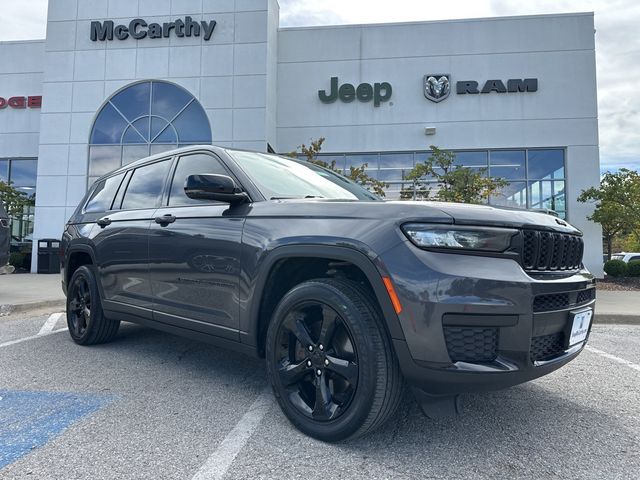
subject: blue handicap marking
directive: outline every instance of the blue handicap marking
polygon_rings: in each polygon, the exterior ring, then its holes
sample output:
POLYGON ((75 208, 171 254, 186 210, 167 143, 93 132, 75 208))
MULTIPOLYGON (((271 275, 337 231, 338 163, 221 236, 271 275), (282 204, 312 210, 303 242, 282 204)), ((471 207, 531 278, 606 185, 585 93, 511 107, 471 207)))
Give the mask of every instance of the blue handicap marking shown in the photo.
POLYGON ((20 391, 4 390, 0 389, 0 469, 29 453, 34 449, 42 446, 60 434, 75 422, 107 405, 114 400, 114 396, 71 393, 20 391))

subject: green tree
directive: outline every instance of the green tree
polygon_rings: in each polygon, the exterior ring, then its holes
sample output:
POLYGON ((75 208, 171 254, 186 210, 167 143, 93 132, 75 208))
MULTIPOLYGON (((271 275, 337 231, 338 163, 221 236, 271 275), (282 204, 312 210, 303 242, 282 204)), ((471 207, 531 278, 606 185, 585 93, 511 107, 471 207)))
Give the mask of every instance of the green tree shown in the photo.
POLYGON ((32 196, 28 196, 27 194, 16 189, 9 184, 2 181, 0 181, 0 202, 4 205, 7 212, 10 217, 15 217, 21 215, 27 207, 35 205, 35 200, 32 196))
POLYGON ((508 184, 507 180, 486 176, 488 168, 471 168, 455 165, 455 152, 444 150, 432 145, 431 154, 425 162, 418 163, 405 178, 413 182, 412 186, 401 191, 401 199, 432 200, 475 204, 482 203, 488 200, 489 196, 495 193, 508 184))
POLYGON ((607 246, 607 253, 609 260, 611 257, 613 244, 615 239, 632 233, 636 240, 640 240, 640 176, 637 171, 626 169, 622 169, 615 173, 607 172, 602 178, 599 187, 592 187, 581 192, 578 201, 585 203, 590 202, 595 204, 594 213, 587 218, 602 226, 604 242, 607 246))
POLYGON ((389 185, 370 176, 366 172, 368 165, 366 162, 359 167, 350 166, 348 172, 344 172, 340 169, 336 167, 336 161, 332 159, 331 163, 322 161, 318 156, 321 151, 325 138, 321 137, 316 140, 312 140, 309 146, 303 144, 296 150, 291 152, 287 155, 296 159, 300 153, 311 163, 318 165, 343 175, 381 197, 385 197, 385 190, 389 185))

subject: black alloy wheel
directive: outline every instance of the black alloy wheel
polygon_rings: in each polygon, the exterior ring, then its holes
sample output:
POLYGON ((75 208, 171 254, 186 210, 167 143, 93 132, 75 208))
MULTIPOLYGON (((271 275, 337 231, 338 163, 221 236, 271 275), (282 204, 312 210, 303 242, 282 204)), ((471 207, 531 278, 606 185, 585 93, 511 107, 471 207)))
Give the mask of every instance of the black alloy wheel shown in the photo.
POLYGON ((364 435, 378 427, 393 415, 402 397, 404 382, 381 314, 373 294, 362 285, 346 279, 323 278, 303 282, 293 288, 281 299, 272 316, 266 336, 265 352, 268 375, 276 398, 283 412, 295 427, 306 434, 323 441, 335 442, 364 435))
POLYGON ((288 390, 289 400, 303 415, 318 421, 327 421, 337 418, 347 409, 357 388, 358 378, 358 358, 354 343, 344 321, 338 313, 328 305, 319 301, 306 301, 291 309, 280 327, 279 358, 277 369, 281 384, 288 390))
POLYGON ((71 287, 70 293, 71 299, 69 303, 69 327, 75 336, 79 338, 86 332, 91 320, 91 294, 87 279, 83 276, 77 276, 71 287))
POLYGON ((93 266, 85 265, 78 268, 73 274, 67 288, 67 301, 66 305, 67 323, 71 337, 78 345, 89 345, 108 342, 114 338, 119 328, 120 321, 106 317, 104 313, 93 266))

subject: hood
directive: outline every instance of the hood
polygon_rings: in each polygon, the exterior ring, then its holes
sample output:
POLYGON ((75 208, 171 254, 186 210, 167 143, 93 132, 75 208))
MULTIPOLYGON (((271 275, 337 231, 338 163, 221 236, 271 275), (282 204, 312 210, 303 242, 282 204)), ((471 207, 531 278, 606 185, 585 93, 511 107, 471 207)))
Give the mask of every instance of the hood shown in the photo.
POLYGON ((289 199, 284 200, 257 202, 248 207, 252 216, 350 218, 394 220, 399 223, 414 222, 485 226, 501 226, 505 227, 546 229, 568 233, 579 233, 579 231, 563 220, 547 214, 527 210, 455 203, 420 201, 382 201, 376 202, 311 199, 289 199))
MULTIPOLYGON (((579 233, 581 232, 564 220, 549 214, 522 209, 457 203, 439 202, 407 202, 419 205, 428 205, 432 208, 435 208, 452 217, 454 225, 475 225, 546 229, 567 233, 579 233)), ((387 202, 391 203, 408 203, 406 202, 387 202)))

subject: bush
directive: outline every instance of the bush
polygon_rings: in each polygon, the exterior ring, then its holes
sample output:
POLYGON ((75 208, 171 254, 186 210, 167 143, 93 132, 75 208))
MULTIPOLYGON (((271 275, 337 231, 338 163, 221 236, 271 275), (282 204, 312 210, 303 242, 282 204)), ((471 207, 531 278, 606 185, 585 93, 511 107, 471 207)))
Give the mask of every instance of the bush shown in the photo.
POLYGON ((628 276, 633 277, 640 277, 640 260, 632 260, 634 261, 630 261, 627 265, 627 272, 628 276))
POLYGON ((604 271, 609 275, 613 277, 622 277, 627 275, 628 268, 627 263, 621 260, 610 260, 604 263, 604 271))

